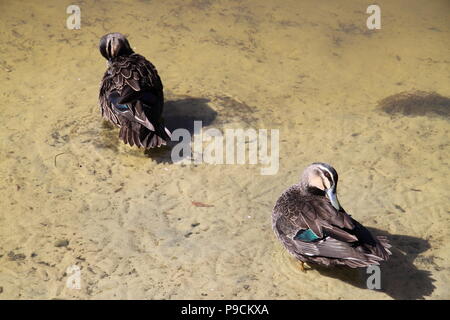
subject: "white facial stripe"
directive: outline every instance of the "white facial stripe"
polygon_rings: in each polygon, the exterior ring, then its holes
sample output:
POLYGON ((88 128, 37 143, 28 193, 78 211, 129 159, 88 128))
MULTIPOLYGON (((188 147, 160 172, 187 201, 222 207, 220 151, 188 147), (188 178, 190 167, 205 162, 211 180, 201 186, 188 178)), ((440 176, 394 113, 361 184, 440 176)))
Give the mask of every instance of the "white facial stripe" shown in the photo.
POLYGON ((118 42, 117 38, 114 37, 112 40, 111 49, 111 56, 114 57, 116 56, 116 52, 118 47, 118 42))
POLYGON ((319 174, 314 174, 310 176, 309 175, 309 179, 308 184, 321 190, 325 190, 326 186, 324 184, 324 178, 323 178, 321 173, 319 174))
POLYGON ((107 40, 107 52, 109 57, 112 57, 111 49, 112 45, 111 41, 112 43, 112 40, 110 36, 109 36, 107 40))
POLYGON ((109 55, 109 57, 114 57, 118 48, 118 40, 115 36, 111 35, 108 37, 107 44, 107 52, 109 55))

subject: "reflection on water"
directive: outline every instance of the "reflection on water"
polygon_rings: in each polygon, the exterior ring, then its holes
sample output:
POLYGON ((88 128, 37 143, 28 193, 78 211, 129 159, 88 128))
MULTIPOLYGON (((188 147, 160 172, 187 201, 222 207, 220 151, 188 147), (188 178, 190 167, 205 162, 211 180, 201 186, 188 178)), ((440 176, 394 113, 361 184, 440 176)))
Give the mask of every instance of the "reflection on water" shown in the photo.
POLYGON ((218 299, 222 298, 297 299, 424 299, 450 298, 449 273, 448 161, 449 157, 448 109, 449 40, 448 1, 378 1, 382 11, 382 30, 366 30, 366 2, 343 1, 336 4, 311 1, 170 1, 79 1, 82 17, 80 31, 65 28, 66 6, 56 1, 42 3, 3 1, 0 5, 2 13, 0 72, 3 77, 0 125, 0 201, 3 209, 0 218, 0 298, 91 298, 218 299), (132 47, 155 64, 164 83, 167 103, 164 115, 169 128, 193 129, 193 120, 202 120, 206 127, 280 129, 280 169, 277 175, 264 176, 252 165, 174 165, 170 160, 170 147, 147 151, 125 145, 118 138, 118 129, 103 123, 97 103, 98 85, 106 66, 96 47, 101 36, 116 30, 128 35, 132 47), (349 213, 379 235, 387 235, 393 246, 393 257, 382 265, 382 291, 365 289, 366 270, 329 269, 313 268, 304 273, 276 241, 271 229, 270 214, 278 195, 297 180, 305 165, 315 161, 330 162, 340 173, 340 200, 349 213), (66 288, 67 268, 75 264, 81 268, 81 290, 66 288))

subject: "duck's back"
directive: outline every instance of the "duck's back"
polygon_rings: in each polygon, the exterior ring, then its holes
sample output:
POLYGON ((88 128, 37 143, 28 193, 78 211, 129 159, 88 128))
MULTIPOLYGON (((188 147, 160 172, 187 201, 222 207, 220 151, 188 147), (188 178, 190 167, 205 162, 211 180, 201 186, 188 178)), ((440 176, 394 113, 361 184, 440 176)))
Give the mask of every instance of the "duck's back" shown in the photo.
POLYGON ((121 128, 119 135, 124 141, 132 146, 136 145, 140 147, 149 148, 166 144, 166 141, 170 140, 170 132, 164 125, 164 121, 162 115, 164 104, 163 85, 156 69, 153 64, 140 55, 134 53, 126 56, 119 56, 110 61, 108 68, 103 77, 99 95, 99 100, 103 117, 107 119, 117 126, 121 128))
POLYGON ((163 85, 158 73, 154 65, 144 57, 135 53, 128 56, 121 56, 116 58, 108 67, 102 79, 99 97, 102 109, 102 113, 110 120, 117 125, 121 125, 119 119, 112 111, 108 97, 111 92, 116 91, 122 96, 140 92, 151 92, 155 97, 153 108, 154 116, 159 117, 162 113, 164 102, 163 85))
POLYGON ((278 238, 283 238, 286 236, 295 236, 296 228, 299 227, 308 228, 299 214, 299 208, 301 208, 308 199, 301 195, 299 185, 293 185, 282 193, 276 202, 272 212, 272 226, 274 231, 278 238))

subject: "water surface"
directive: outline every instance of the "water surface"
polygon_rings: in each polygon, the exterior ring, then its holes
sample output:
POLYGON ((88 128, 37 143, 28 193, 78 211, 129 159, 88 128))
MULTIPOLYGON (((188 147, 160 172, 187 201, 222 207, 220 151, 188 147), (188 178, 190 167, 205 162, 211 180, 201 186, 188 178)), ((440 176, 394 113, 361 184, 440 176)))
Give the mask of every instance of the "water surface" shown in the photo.
POLYGON ((1 1, 0 73, 2 78, 0 132, 0 299, 100 298, 177 299, 450 299, 449 170, 449 117, 444 113, 385 112, 379 101, 403 93, 424 92, 450 98, 449 75, 450 22, 448 1, 378 1, 382 11, 382 29, 370 31, 365 27, 367 2, 361 1, 182 1, 78 1, 82 14, 80 31, 66 29, 68 1, 1 1), (157 65, 167 95, 166 113, 172 126, 201 119, 207 127, 280 129, 280 168, 277 175, 261 176, 258 165, 210 165, 182 166, 171 163, 169 149, 147 152, 125 145, 117 139, 118 129, 103 125, 97 103, 98 87, 106 65, 97 48, 101 35, 116 31, 127 34, 133 48, 157 65), (313 269, 303 274, 271 233, 270 210, 282 191, 297 181, 304 167, 315 160, 331 163, 340 174, 339 201, 352 216, 378 234, 387 234, 393 246, 393 258, 382 266, 382 291, 365 289, 365 271, 313 269), (81 290, 66 288, 67 268, 74 264, 81 268, 81 290))

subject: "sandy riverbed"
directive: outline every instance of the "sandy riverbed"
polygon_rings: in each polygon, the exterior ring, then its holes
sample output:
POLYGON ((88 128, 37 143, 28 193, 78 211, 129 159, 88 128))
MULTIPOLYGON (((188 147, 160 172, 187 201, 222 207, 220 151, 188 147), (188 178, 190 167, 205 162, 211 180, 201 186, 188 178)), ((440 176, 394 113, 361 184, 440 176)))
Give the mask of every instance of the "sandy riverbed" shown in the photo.
POLYGON ((0 130, 0 299, 90 299, 94 298, 197 299, 450 299, 449 119, 446 113, 411 115, 385 113, 378 102, 402 92, 437 92, 448 105, 449 88, 450 8, 449 1, 378 1, 382 10, 382 30, 370 31, 365 27, 367 1, 320 2, 314 1, 152 1, 77 1, 81 8, 81 30, 66 29, 68 1, 1 1, 0 74, 2 78, 0 130), (103 125, 97 103, 98 85, 106 66, 96 47, 102 34, 117 30, 128 35, 132 46, 156 65, 164 83, 167 97, 166 117, 173 130, 178 124, 201 119, 206 127, 280 129, 280 171, 275 175, 260 175, 260 165, 174 165, 168 148, 147 153, 119 142, 117 129, 103 125), (393 246, 393 258, 382 266, 382 291, 366 290, 364 271, 314 269, 303 274, 273 236, 270 221, 271 208, 281 192, 296 181, 305 166, 314 161, 330 162, 340 173, 339 198, 345 209, 377 234, 387 234, 393 246), (75 264, 81 268, 81 290, 66 288, 67 268, 75 264))

